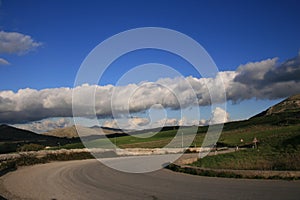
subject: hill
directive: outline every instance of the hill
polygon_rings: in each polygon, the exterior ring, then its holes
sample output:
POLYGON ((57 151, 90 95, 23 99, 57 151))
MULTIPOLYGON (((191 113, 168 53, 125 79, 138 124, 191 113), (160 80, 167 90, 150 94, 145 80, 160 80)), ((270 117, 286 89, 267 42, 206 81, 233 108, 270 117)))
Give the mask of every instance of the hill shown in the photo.
POLYGON ((273 106, 266 110, 266 115, 269 115, 281 113, 287 113, 287 112, 291 113, 300 112, 300 95, 294 95, 296 96, 291 96, 291 97, 273 106))
POLYGON ((62 128, 56 129, 43 133, 43 135, 55 136, 56 137, 76 138, 80 137, 79 136, 77 130, 77 129, 80 131, 81 137, 100 136, 114 134, 118 134, 125 133, 120 129, 119 129, 104 127, 95 126, 91 127, 89 127, 77 126, 76 128, 74 124, 73 126, 69 127, 62 128))
POLYGON ((20 141, 37 139, 38 140, 41 138, 40 135, 36 134, 33 132, 26 130, 20 129, 3 124, 4 125, 0 125, 0 139, 2 142, 7 141, 20 141))
POLYGON ((249 121, 251 121, 254 123, 268 123, 274 125, 282 125, 299 124, 300 122, 300 94, 298 94, 290 97, 273 106, 272 106, 266 110, 256 115, 249 119, 249 121))
MULTIPOLYGON (((44 133, 42 134, 45 135, 58 137, 75 138, 79 137, 75 126, 74 125, 70 127, 68 127, 55 129, 44 133)), ((80 133, 84 136, 87 136, 94 135, 98 134, 98 132, 93 130, 93 129, 88 128, 84 127, 78 127, 80 126, 76 127, 80 129, 80 133)))
POLYGON ((266 116, 279 114, 284 113, 290 113, 295 114, 300 112, 300 94, 298 94, 290 97, 271 107, 255 116, 252 118, 257 117, 266 116))
POLYGON ((79 142, 81 140, 77 139, 60 138, 53 136, 49 136, 38 134, 35 133, 30 131, 16 128, 11 126, 5 125, 0 125, 0 153, 5 153, 14 151, 19 147, 25 144, 31 144, 29 143, 39 144, 45 146, 56 146, 63 145, 71 143, 79 142))

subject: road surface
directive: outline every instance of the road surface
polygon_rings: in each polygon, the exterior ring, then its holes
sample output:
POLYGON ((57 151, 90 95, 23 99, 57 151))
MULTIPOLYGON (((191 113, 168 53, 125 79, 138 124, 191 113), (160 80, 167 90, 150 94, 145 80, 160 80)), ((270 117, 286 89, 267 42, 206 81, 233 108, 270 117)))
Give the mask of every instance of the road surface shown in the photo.
POLYGON ((147 199, 151 200, 162 199, 222 199, 220 200, 230 199, 299 199, 300 193, 300 181, 257 180, 235 179, 205 177, 195 176, 174 172, 164 169, 155 172, 138 174, 133 174, 116 171, 107 167, 95 160, 83 160, 79 161, 56 162, 25 167, 21 168, 14 172, 5 175, 0 178, 1 184, 1 191, 6 190, 5 196, 9 199, 37 199, 42 200, 87 199, 91 200, 96 199, 147 199))

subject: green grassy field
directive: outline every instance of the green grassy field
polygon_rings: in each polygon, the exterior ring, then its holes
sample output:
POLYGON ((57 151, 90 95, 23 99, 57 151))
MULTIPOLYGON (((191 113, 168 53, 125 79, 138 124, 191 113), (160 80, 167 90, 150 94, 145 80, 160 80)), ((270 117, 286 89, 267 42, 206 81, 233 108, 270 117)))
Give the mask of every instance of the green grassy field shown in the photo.
POLYGON ((232 153, 206 157, 192 164, 192 165, 206 168, 227 169, 246 169, 269 170, 300 170, 300 125, 292 125, 288 126, 270 126, 256 127, 224 132, 219 141, 227 145, 231 146, 238 145, 240 146, 245 145, 239 141, 242 137, 245 143, 251 143, 251 142, 255 136, 259 141, 257 149, 249 149, 232 153))
MULTIPOLYGON (((99 139, 87 142, 84 144, 90 148, 110 148, 112 144, 116 145, 120 148, 160 148, 165 146, 171 142, 175 138, 172 144, 172 147, 181 147, 182 143, 181 136, 181 132, 183 135, 183 142, 184 146, 189 146, 190 142, 187 141, 197 131, 197 127, 193 127, 189 128, 186 128, 179 132, 176 139, 177 130, 171 130, 159 132, 149 138, 148 136, 154 133, 145 133, 134 136, 125 136, 106 139, 99 139)), ((201 133, 196 135, 194 142, 191 144, 199 146, 202 142, 204 137, 204 133, 201 133)), ((82 148, 83 146, 80 142, 75 144, 69 144, 61 147, 64 148, 82 148)))

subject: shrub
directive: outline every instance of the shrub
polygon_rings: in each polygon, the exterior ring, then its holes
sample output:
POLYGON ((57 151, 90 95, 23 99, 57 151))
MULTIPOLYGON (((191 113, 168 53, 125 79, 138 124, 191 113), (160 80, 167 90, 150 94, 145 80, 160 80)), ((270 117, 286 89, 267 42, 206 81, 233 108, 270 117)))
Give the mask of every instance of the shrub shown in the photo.
POLYGON ((38 151, 44 149, 44 146, 42 145, 36 144, 30 143, 32 144, 25 144, 22 146, 18 148, 17 147, 17 151, 38 151))

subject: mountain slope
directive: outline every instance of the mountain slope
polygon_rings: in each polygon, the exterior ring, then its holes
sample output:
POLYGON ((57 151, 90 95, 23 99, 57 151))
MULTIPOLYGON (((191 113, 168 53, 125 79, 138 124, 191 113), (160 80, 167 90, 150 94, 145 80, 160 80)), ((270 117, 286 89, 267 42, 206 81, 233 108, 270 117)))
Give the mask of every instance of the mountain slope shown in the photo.
POLYGON ((81 140, 77 139, 59 138, 57 137, 38 134, 35 133, 30 131, 16 128, 11 126, 5 125, 0 125, 0 153, 5 153, 15 151, 17 147, 21 146, 24 144, 28 144, 32 143, 39 144, 46 146, 52 146, 63 145, 71 143, 79 142, 81 140))
POLYGON ((8 141, 13 141, 26 140, 30 140, 34 138, 38 138, 40 137, 36 134, 30 131, 26 130, 24 130, 13 127, 3 124, 4 125, 0 125, 0 138, 1 142, 8 141))
POLYGON ((12 142, 21 141, 30 141, 49 140, 53 140, 57 139, 57 138, 50 136, 46 136, 38 134, 35 133, 30 131, 21 129, 6 125, 0 125, 0 140, 1 142, 8 141, 14 141, 12 142))
POLYGON ((290 97, 273 106, 272 106, 266 110, 256 115, 249 119, 249 121, 253 121, 252 122, 261 124, 262 123, 268 123, 274 125, 283 125, 296 124, 300 123, 300 94, 298 94, 290 97))
POLYGON ((300 111, 300 94, 298 94, 290 97, 271 107, 255 116, 254 117, 266 116, 271 115, 283 113, 299 113, 300 111))
POLYGON ((299 95, 295 95, 290 97, 283 101, 271 107, 266 111, 266 115, 270 115, 274 114, 292 112, 300 112, 300 93, 299 95))

